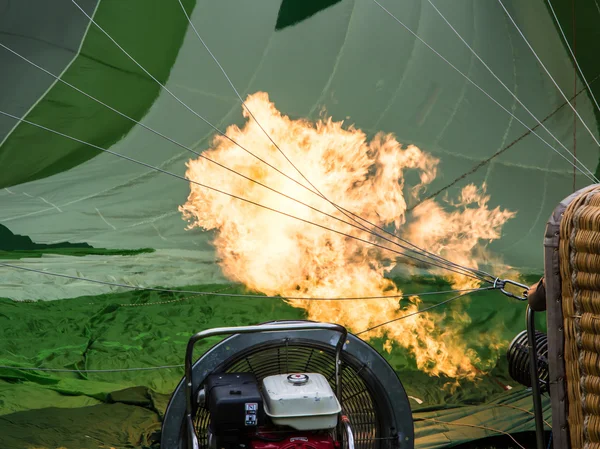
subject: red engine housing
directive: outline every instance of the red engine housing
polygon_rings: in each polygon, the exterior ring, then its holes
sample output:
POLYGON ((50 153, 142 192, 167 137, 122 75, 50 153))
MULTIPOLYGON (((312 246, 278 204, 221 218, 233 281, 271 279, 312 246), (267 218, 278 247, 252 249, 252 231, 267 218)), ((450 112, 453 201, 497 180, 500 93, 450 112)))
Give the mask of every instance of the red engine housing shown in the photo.
POLYGON ((266 441, 277 439, 278 434, 262 434, 266 439, 252 439, 250 443, 250 449, 339 449, 339 444, 332 439, 331 435, 323 434, 302 433, 302 434, 291 435, 278 441, 266 441))

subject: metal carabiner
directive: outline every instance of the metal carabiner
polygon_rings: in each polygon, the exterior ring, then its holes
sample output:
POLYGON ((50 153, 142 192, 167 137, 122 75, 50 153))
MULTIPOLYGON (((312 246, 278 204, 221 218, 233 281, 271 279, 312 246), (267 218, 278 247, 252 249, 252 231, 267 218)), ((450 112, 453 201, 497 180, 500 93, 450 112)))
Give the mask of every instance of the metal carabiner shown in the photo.
POLYGON ((494 283, 493 287, 500 290, 504 294, 509 297, 515 298, 520 301, 524 301, 527 300, 527 294, 530 287, 526 285, 520 283, 513 280, 507 279, 501 280, 497 278, 494 283), (524 289, 522 296, 518 296, 510 292, 506 291, 505 286, 508 284, 513 285, 517 287, 520 287, 524 289))

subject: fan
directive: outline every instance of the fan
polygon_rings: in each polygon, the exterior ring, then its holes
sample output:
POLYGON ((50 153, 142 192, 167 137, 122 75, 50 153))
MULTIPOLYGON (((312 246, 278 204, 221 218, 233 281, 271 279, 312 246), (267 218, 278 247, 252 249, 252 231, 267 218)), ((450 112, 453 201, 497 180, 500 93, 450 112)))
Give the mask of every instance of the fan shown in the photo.
POLYGON ((281 321, 252 326, 210 329, 194 335, 188 344, 186 359, 186 374, 173 393, 163 421, 160 449, 245 449, 336 449, 342 446, 349 449, 412 449, 414 445, 413 421, 407 395, 396 373, 377 351, 339 325, 306 321, 281 321), (214 346, 192 364, 192 352, 195 343, 206 336, 231 335, 214 346))

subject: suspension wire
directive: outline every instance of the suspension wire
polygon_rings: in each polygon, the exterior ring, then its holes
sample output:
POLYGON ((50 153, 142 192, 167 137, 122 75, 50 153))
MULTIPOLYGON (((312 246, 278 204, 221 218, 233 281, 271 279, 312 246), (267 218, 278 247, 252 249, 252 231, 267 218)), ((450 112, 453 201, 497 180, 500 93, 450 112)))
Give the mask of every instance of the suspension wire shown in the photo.
MULTIPOLYGON (((188 110, 202 120, 219 134, 251 155, 275 170, 282 175, 291 180, 300 186, 330 202, 335 207, 339 210, 341 209, 323 196, 320 192, 316 192, 283 172, 248 150, 232 139, 202 116, 192 109, 180 99, 130 55, 124 48, 89 15, 78 4, 75 0, 71 2, 105 35, 133 62, 145 73, 168 93, 178 102, 188 110)), ((491 274, 461 266, 445 259, 440 256, 432 257, 438 260, 441 264, 446 264, 476 273, 482 276, 487 276, 487 280, 490 282, 495 278, 491 274)), ((427 251, 419 248, 416 245, 410 244, 426 254, 432 254, 427 251)), ((250 113, 259 126, 262 127, 251 113, 250 113)), ((370 232, 365 226, 365 231, 370 232)))
POLYGON ((165 135, 154 129, 142 123, 93 96, 80 89, 67 81, 56 75, 20 54, 14 50, 0 43, 0 47, 18 57, 25 62, 42 71, 53 78, 88 98, 98 103, 119 115, 131 121, 166 140, 200 157, 204 157, 212 162, 217 163, 209 159, 205 156, 165 135))
MULTIPOLYGON (((515 406, 513 406, 509 404, 504 404, 500 403, 502 404, 495 404, 495 407, 502 407, 509 408, 521 411, 532 416, 535 416, 535 413, 533 411, 527 410, 521 407, 515 406)), ((552 429, 552 425, 547 421, 544 418, 543 423, 551 429, 552 429)))
POLYGON ((507 436, 521 449, 527 449, 522 445, 508 432, 501 430, 492 428, 487 426, 479 425, 450 422, 440 420, 433 418, 428 418, 422 417, 417 419, 416 417, 415 422, 420 421, 430 421, 438 424, 442 424, 450 426, 468 427, 473 428, 477 428, 503 435, 507 436))
MULTIPOLYGON (((567 97, 554 78, 546 67, 543 63, 538 55, 535 51, 526 37, 506 8, 502 1, 498 0, 498 2, 514 26, 535 57, 536 59, 565 100, 568 101, 567 97)), ((600 146, 600 142, 596 138, 593 133, 588 126, 579 113, 573 106, 569 101, 571 108, 597 145, 600 146)))
POLYGON ((578 170, 592 182, 597 183, 598 179, 585 172, 579 167, 574 164, 570 159, 561 152, 555 148, 521 120, 513 114, 470 78, 436 50, 419 36, 411 29, 401 21, 387 9, 376 0, 373 0, 378 6, 422 43, 470 83, 485 95, 504 111, 511 116, 538 138, 546 145, 578 170))
POLYGON ((94 20, 91 16, 87 14, 75 0, 71 0, 74 5, 118 48, 138 67, 150 78, 155 82, 180 104, 186 109, 200 119, 220 135, 247 153, 288 179, 302 187, 314 193, 311 189, 283 172, 274 166, 250 151, 227 135, 227 134, 214 125, 204 117, 190 107, 178 97, 169 89, 155 77, 123 48, 119 43, 94 20))
MULTIPOLYGON (((268 186, 222 164, 203 155, 165 135, 119 111, 98 99, 90 95, 73 85, 63 80, 14 51, 0 43, 0 46, 15 55, 39 69, 85 96, 146 129, 162 138, 215 164, 220 167, 233 173, 249 181, 259 185, 271 191, 333 219, 376 236, 408 251, 427 257, 427 255, 420 252, 420 248, 407 242, 418 250, 415 250, 379 235, 371 230, 344 220, 340 218, 322 211, 319 209, 268 186)), ((466 269, 457 264, 452 263, 456 267, 466 269)))
MULTIPOLYGON (((389 242, 406 250, 420 255, 426 257, 427 255, 420 252, 420 248, 412 244, 417 250, 415 250, 379 235, 371 230, 344 220, 340 218, 322 211, 310 205, 266 185, 220 163, 182 144, 127 115, 85 92, 68 82, 63 80, 10 48, 0 43, 1 47, 52 77, 85 96, 90 99, 100 104, 123 117, 141 126, 145 129, 174 144, 208 161, 249 181, 259 185, 290 200, 294 201, 319 213, 353 227, 362 230, 389 242)), ((453 266, 466 269, 457 264, 453 264, 453 266)))
POLYGON ((195 181, 188 178, 127 156, 82 140, 27 120, 0 110, 0 114, 42 129, 80 143, 148 168, 191 183, 205 188, 271 211, 297 220, 368 244, 417 261, 450 271, 454 272, 461 275, 471 277, 478 280, 492 284, 493 282, 487 279, 480 278, 472 274, 463 273, 452 268, 442 266, 419 258, 355 236, 310 221, 265 205, 256 202, 195 181))
MULTIPOLYGON (((575 1, 571 0, 572 8, 573 34, 573 57, 576 61, 576 18, 575 1)), ((576 157, 577 154, 577 119, 575 115, 573 115, 573 152, 576 157)), ((577 92, 577 69, 574 65, 573 72, 573 92, 577 92)), ((575 170, 573 170, 573 193, 576 193, 577 174, 575 170)), ((573 105, 576 110, 577 107, 576 96, 573 101, 573 105)), ((593 96, 593 93, 590 94, 593 96)))
MULTIPOLYGON (((93 23, 126 55, 151 78, 162 87, 181 104, 212 127, 216 131, 238 146, 270 167, 273 168, 281 174, 314 194, 318 194, 284 173, 278 169, 252 153, 240 145, 217 128, 189 107, 154 77, 130 55, 99 25, 73 0, 72 1, 82 12, 93 23)), ((435 257, 441 264, 445 264, 473 272, 473 270, 467 268, 446 260, 440 257, 435 257)), ((478 272, 480 276, 486 275, 490 281, 494 279, 492 275, 482 272, 478 272)), ((365 231, 376 234, 363 227, 365 231)), ((416 248, 421 249, 414 245, 410 244, 416 248)), ((397 245, 394 241, 393 243, 397 245)))
POLYGON ((26 371, 60 372, 83 373, 111 373, 120 372, 143 371, 157 370, 168 369, 172 369, 184 367, 184 364, 178 365, 170 365, 156 366, 144 367, 126 368, 104 369, 59 369, 35 367, 24 367, 5 365, 0 365, 0 369, 10 369, 26 371))
POLYGON ((181 0, 178 1, 189 24, 197 37, 221 71, 243 106, 269 140, 295 170, 314 190, 313 192, 329 203, 344 215, 354 221, 365 230, 379 237, 389 241, 379 234, 369 229, 352 217, 355 217, 382 231, 387 234, 396 238, 403 242, 412 246, 432 258, 449 265, 462 268, 489 278, 492 281, 494 276, 481 270, 463 267, 439 255, 430 252, 411 243, 397 235, 342 207, 333 202, 322 193, 301 171, 284 152, 260 123, 249 108, 223 67, 200 35, 185 8, 181 0))
MULTIPOLYGON (((181 302, 201 296, 206 296, 206 292, 197 292, 199 293, 186 296, 176 297, 175 299, 160 301, 143 302, 121 303, 117 304, 121 307, 143 307, 150 306, 163 305, 177 303, 181 302)), ((223 288, 210 292, 212 296, 213 294, 233 289, 237 285, 231 284, 223 288)), ((93 302, 87 304, 93 305, 93 302)))
MULTIPOLYGON (((452 261, 418 246, 394 233, 393 233, 346 209, 340 206, 338 210, 344 211, 342 213, 346 212, 345 216, 351 215, 361 220, 362 220, 387 234, 396 238, 400 241, 415 248, 410 250, 412 251, 438 261, 443 264, 466 270, 472 273, 493 281, 496 277, 489 273, 488 272, 470 267, 466 267, 452 261)), ((386 241, 392 241, 373 231, 369 231, 374 233, 374 235, 386 241)), ((404 249, 406 247, 397 243, 395 243, 404 249)))
POLYGON ((583 163, 577 159, 576 155, 569 150, 543 123, 543 122, 538 119, 500 78, 496 74, 468 43, 435 5, 431 0, 427 0, 429 4, 433 7, 438 14, 456 35, 470 51, 483 65, 487 70, 502 86, 525 110, 537 123, 536 127, 541 126, 565 151, 569 154, 573 156, 575 163, 579 163, 590 175, 595 176, 583 163))
MULTIPOLYGON (((571 7, 573 15, 573 59, 576 61, 575 53, 577 52, 577 33, 575 13, 575 0, 571 0, 571 7)), ((577 117, 573 113, 573 154, 577 155, 577 117)), ((573 92, 577 92, 577 69, 574 65, 573 70, 573 92)), ((573 169, 573 193, 577 192, 577 172, 573 169)), ((573 107, 577 110, 577 96, 573 101, 573 107)), ((589 92, 593 96, 593 92, 589 92)))
MULTIPOLYGON (((355 334, 357 336, 398 321, 420 314, 430 310, 441 306, 456 300, 460 298, 466 294, 462 293, 453 297, 433 305, 397 318, 393 319, 387 321, 368 328, 355 334)), ((494 290, 496 287, 479 288, 477 291, 494 290)))
MULTIPOLYGON (((402 298, 416 296, 428 296, 452 293, 467 293, 490 289, 492 287, 438 291, 407 293, 392 295, 348 297, 311 297, 277 296, 249 294, 220 293, 223 289, 215 291, 204 291, 173 289, 158 288, 138 286, 99 280, 77 276, 57 273, 0 262, 0 266, 56 277, 82 281, 109 286, 120 287, 133 290, 176 293, 192 294, 200 296, 236 297, 241 298, 259 298, 314 301, 343 301, 368 300, 394 298, 402 298)), ((138 303, 132 304, 120 304, 123 306, 138 305, 138 303)), ((152 303, 139 303, 140 304, 154 304, 152 303)))
MULTIPOLYGON (((427 200, 433 199, 441 193, 453 186, 461 180, 474 173, 482 167, 498 156, 502 154, 529 135, 532 131, 527 131, 503 148, 497 151, 491 156, 475 165, 468 171, 464 173, 445 186, 434 192, 415 205, 407 208, 407 212, 411 211, 427 200)), ((553 116, 568 103, 564 102, 544 118, 543 117, 542 122, 545 122, 553 116)), ((575 98, 585 90, 585 87, 576 92, 578 93, 572 97, 571 100, 575 98)), ((600 78, 600 73, 589 83, 592 84, 600 78)), ((532 128, 534 130, 540 126, 538 124, 532 128)))
POLYGON ((457 273, 457 274, 469 277, 493 284, 492 280, 481 278, 474 275, 443 266, 384 246, 334 229, 307 220, 261 204, 256 202, 221 190, 198 182, 143 162, 84 141, 18 117, 0 110, 0 115, 4 115, 20 121, 75 141, 89 146, 96 149, 113 155, 146 167, 159 172, 166 174, 231 197, 254 205, 300 221, 368 244, 417 261, 426 264, 457 273))

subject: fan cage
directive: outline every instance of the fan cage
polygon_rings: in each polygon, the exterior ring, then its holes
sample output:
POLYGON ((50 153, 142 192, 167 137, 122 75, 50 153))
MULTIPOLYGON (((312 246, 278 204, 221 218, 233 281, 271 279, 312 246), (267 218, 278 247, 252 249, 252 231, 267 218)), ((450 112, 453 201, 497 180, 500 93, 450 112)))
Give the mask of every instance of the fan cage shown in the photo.
MULTIPOLYGON (((335 392, 335 349, 313 341, 287 340, 282 344, 281 342, 250 348, 244 352, 236 354, 222 364, 214 373, 238 373, 249 372, 255 374, 260 386, 263 378, 272 375, 299 372, 316 372, 325 376, 335 392)), ((379 417, 381 412, 372 389, 366 377, 370 370, 366 369, 366 365, 354 363, 342 354, 342 396, 340 400, 343 412, 350 420, 356 449, 386 449, 392 447, 395 436, 390 434, 383 436, 379 417)), ((210 423, 210 417, 207 407, 198 407, 195 416, 195 425, 201 449, 208 449, 208 430, 210 423)))
MULTIPOLYGON (((530 368, 529 346, 527 330, 524 330, 513 339, 507 352, 507 358, 509 362, 509 373, 512 379, 527 387, 532 387, 532 382, 530 368)), ((536 350, 536 354, 538 370, 538 378, 542 391, 547 391, 549 383, 548 343, 547 335, 537 330, 535 334, 536 350)))

